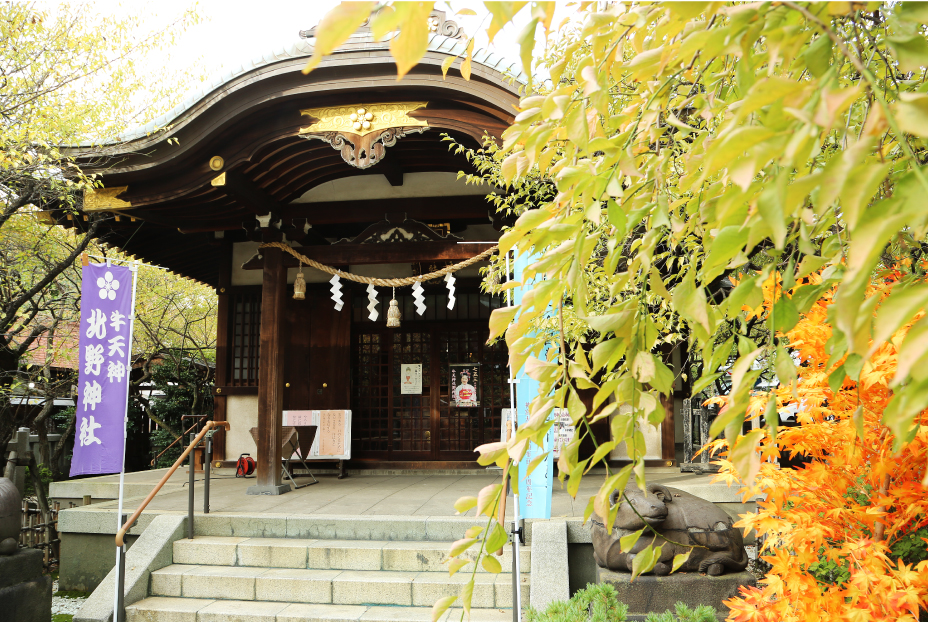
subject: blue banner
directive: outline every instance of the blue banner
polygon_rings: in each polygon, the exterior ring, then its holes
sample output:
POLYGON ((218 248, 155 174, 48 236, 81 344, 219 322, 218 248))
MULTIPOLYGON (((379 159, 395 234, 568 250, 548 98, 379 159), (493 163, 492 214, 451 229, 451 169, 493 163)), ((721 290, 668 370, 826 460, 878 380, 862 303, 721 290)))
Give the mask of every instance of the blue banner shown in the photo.
MULTIPOLYGON (((553 456, 552 452, 554 435, 553 427, 545 436, 543 449, 531 443, 519 465, 518 487, 519 491, 519 511, 522 518, 551 519, 551 499, 553 487, 553 456), (543 450, 549 453, 530 475, 526 476, 528 466, 543 450)), ((528 420, 530 403, 539 395, 539 383, 526 374, 523 367, 516 376, 516 392, 517 420, 519 427, 528 420)), ((525 268, 539 258, 535 254, 523 254, 516 258, 514 266, 514 280, 522 281, 525 268)), ((521 304, 523 291, 528 284, 523 282, 522 286, 514 289, 514 304, 521 304)))

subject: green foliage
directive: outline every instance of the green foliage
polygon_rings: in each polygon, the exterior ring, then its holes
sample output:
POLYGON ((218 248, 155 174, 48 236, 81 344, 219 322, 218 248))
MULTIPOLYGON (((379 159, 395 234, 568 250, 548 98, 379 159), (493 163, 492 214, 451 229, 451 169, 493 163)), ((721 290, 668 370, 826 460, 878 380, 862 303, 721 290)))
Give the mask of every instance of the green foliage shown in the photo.
MULTIPOLYGON (((530 607, 525 610, 525 622, 622 622, 627 619, 628 611, 627 605, 619 602, 614 587, 608 584, 588 584, 586 588, 577 591, 569 601, 554 601, 543 612, 530 607)), ((649 613, 646 618, 646 622, 717 622, 716 612, 712 607, 703 605, 690 610, 683 602, 678 602, 673 610, 660 613, 649 613)))
POLYGON ((645 622, 717 622, 718 618, 714 608, 706 605, 700 605, 693 609, 688 608, 683 602, 676 603, 673 613, 669 611, 662 613, 650 613, 645 617, 645 622))
POLYGON ((890 547, 890 556, 892 559, 899 560, 906 564, 914 564, 928 559, 928 524, 916 530, 910 531, 904 534, 892 543, 890 547))
POLYGON ((627 615, 627 606, 623 603, 618 602, 616 591, 610 584, 588 584, 586 588, 577 591, 569 601, 556 601, 550 604, 546 610, 542 612, 530 607, 525 610, 525 622, 621 622, 625 620, 627 615))
POLYGON ((828 559, 822 559, 822 560, 809 566, 808 572, 819 581, 826 584, 843 586, 851 577, 848 559, 843 559, 839 561, 828 559))

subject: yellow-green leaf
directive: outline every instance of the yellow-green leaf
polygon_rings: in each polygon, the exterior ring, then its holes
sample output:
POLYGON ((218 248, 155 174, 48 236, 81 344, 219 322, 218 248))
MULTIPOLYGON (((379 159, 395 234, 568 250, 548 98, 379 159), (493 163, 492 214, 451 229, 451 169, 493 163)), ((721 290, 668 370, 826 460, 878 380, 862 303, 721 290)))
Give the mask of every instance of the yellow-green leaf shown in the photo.
POLYGON ((484 569, 488 572, 492 573, 497 574, 501 573, 502 569, 500 563, 495 556, 491 555, 485 555, 482 559, 482 565, 484 569))
POLYGON ((393 7, 397 14, 400 28, 400 33, 390 41, 390 50, 397 66, 398 81, 414 67, 424 55, 428 46, 428 19, 434 4, 433 2, 410 2, 396 2, 393 7))
POLYGON ((369 16, 376 3, 367 1, 360 1, 356 2, 342 2, 334 8, 327 12, 317 26, 313 52, 312 56, 303 70, 304 75, 310 73, 321 61, 324 56, 331 53, 348 39, 361 25, 369 16))
POLYGON ((679 554, 675 555, 673 560, 672 565, 671 573, 676 572, 689 558, 692 552, 692 548, 690 550, 684 553, 679 554))
POLYGON ((621 551, 625 553, 630 552, 641 536, 644 532, 644 528, 621 537, 619 542, 621 551))
POLYGON ((459 498, 455 503, 454 507, 458 513, 463 514, 477 505, 477 497, 471 496, 467 496, 459 498))
POLYGON ((431 616, 431 622, 437 622, 457 599, 457 596, 449 596, 439 599, 433 606, 431 616))

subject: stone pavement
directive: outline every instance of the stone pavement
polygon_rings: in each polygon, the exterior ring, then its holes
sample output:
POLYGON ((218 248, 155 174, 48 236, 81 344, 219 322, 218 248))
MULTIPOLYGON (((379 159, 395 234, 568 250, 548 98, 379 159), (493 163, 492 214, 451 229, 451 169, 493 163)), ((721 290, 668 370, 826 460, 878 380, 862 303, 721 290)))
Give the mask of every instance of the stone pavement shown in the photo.
MULTIPOLYGON (((210 476, 210 513, 265 513, 297 515, 397 515, 447 516, 456 514, 452 504, 462 496, 476 496, 482 487, 501 481, 498 470, 432 474, 420 471, 400 474, 354 473, 339 481, 334 475, 317 475, 319 483, 278 496, 248 496, 244 491, 256 480, 236 478, 232 469, 215 469, 210 476)), ((677 468, 647 468, 647 480, 679 488, 715 502, 740 503, 735 489, 729 489, 723 484, 711 484, 712 475, 681 473, 677 468)), ((51 484, 51 498, 79 501, 84 494, 92 494, 94 510, 114 508, 119 476, 113 475, 51 484)), ((585 476, 575 500, 556 481, 552 497, 552 517, 582 517, 588 501, 602 483, 604 471, 598 468, 585 476)), ((186 485, 189 473, 183 468, 177 471, 148 507, 150 512, 187 510, 188 496, 186 485)), ((126 511, 131 512, 163 475, 164 469, 126 474, 126 511)), ((203 475, 198 472, 194 488, 196 513, 202 513, 203 475)), ((296 477, 301 484, 309 478, 296 477)))

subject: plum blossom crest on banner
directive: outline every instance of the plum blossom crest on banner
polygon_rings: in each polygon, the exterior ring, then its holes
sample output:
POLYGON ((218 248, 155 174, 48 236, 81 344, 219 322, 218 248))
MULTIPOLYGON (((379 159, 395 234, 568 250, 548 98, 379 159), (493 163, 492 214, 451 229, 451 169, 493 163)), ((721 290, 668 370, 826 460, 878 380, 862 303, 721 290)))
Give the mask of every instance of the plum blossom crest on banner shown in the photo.
POLYGON ((128 395, 129 361, 131 354, 131 332, 133 274, 131 268, 102 264, 90 264, 83 267, 79 351, 80 360, 76 412, 77 429, 70 476, 121 472, 123 463, 125 418, 128 395))

